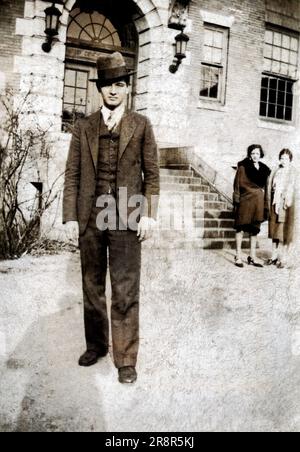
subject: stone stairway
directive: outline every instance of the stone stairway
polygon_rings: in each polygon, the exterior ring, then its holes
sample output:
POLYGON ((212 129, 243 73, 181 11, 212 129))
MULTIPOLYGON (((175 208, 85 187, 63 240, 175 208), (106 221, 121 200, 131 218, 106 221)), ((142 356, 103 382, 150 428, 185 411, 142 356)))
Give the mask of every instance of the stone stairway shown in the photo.
POLYGON ((161 197, 159 215, 159 226, 148 246, 163 248, 174 248, 231 249, 235 248, 235 237, 233 209, 230 200, 216 190, 211 183, 188 166, 180 165, 165 168, 161 168, 161 197))

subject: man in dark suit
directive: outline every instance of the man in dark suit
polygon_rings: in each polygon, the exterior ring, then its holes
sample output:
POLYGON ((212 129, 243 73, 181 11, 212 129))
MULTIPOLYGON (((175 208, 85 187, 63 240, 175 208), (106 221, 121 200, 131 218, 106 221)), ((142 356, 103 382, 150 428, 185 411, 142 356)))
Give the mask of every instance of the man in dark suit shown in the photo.
POLYGON ((141 242, 149 237, 157 215, 159 191, 159 171, 157 147, 151 125, 147 117, 131 112, 126 112, 125 106, 128 92, 129 74, 122 55, 117 52, 109 56, 101 57, 97 60, 98 77, 95 81, 103 99, 103 106, 100 111, 83 120, 78 121, 74 129, 66 168, 63 207, 63 221, 71 233, 79 234, 79 243, 81 255, 83 285, 85 333, 87 348, 78 363, 82 366, 91 366, 108 353, 109 337, 109 326, 105 293, 107 269, 109 265, 112 290, 111 322, 114 359, 121 383, 132 383, 137 379, 136 367, 139 339, 139 302, 141 263, 141 242))

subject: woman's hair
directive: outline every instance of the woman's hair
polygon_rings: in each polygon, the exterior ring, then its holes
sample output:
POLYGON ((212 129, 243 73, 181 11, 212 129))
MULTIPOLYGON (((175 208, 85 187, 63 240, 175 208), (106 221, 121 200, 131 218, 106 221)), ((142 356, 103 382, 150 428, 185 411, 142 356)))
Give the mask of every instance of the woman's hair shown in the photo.
POLYGON ((254 145, 249 146, 247 152, 247 157, 250 158, 252 153, 255 149, 259 149, 261 157, 262 158, 264 158, 265 154, 263 149, 261 145, 257 144, 252 144, 254 145))
POLYGON ((279 157, 279 159, 280 161, 283 155, 288 155, 291 162, 293 161, 293 153, 288 149, 284 149, 280 152, 279 157))

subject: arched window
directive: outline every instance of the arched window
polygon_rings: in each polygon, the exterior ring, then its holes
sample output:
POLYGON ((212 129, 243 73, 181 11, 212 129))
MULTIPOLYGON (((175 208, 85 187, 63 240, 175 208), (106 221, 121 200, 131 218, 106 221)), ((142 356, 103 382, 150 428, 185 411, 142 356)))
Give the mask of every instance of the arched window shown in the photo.
POLYGON ((121 47, 121 42, 117 31, 109 19, 96 11, 89 13, 82 12, 77 8, 70 13, 70 19, 68 29, 68 38, 90 42, 90 44, 104 44, 117 47, 121 47))

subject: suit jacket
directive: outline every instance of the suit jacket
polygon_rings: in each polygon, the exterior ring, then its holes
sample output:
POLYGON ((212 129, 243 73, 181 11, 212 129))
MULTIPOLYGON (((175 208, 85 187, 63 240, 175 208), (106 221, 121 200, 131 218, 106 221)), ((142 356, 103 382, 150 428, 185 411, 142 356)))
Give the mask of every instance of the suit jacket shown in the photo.
MULTIPOLYGON (((121 124, 117 176, 117 194, 120 187, 126 187, 128 193, 127 202, 133 195, 144 195, 147 200, 140 208, 140 215, 152 217, 156 219, 157 215, 160 186, 160 182, 157 146, 150 121, 145 117, 137 113, 129 112, 123 116, 121 124)), ((85 232, 93 207, 96 201, 95 197, 97 176, 99 148, 100 110, 89 117, 78 121, 75 125, 66 166, 63 202, 63 223, 70 221, 79 221, 80 235, 85 232)), ((128 214, 126 218, 122 217, 123 209, 119 210, 122 222, 127 225, 128 216, 136 209, 136 206, 128 208, 128 214)), ((119 201, 117 196, 117 206, 119 201)))

